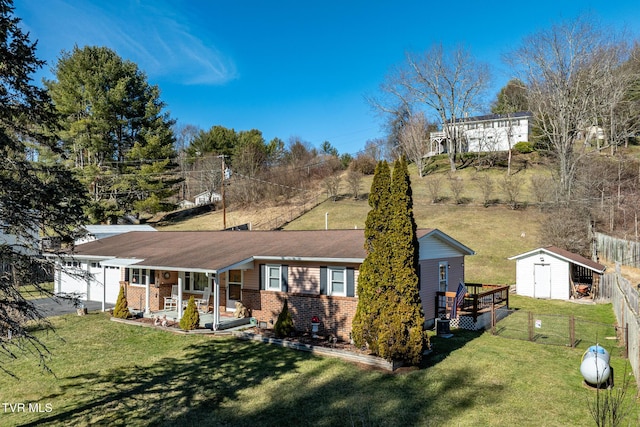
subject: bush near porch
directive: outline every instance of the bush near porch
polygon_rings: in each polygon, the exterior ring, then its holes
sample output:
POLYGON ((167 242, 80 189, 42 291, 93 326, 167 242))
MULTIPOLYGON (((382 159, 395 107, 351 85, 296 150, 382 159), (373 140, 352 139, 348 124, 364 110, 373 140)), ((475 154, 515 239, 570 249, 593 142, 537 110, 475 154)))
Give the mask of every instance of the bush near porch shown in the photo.
MULTIPOLYGON (((530 415, 543 409, 545 426, 592 425, 586 402, 596 394, 583 386, 579 368, 583 350, 506 339, 479 332, 455 331, 451 339, 432 338, 435 351, 421 368, 392 374, 359 367, 343 361, 249 341, 201 336, 176 335, 151 328, 139 328, 111 322, 106 314, 91 313, 86 316, 71 315, 52 319, 58 335, 33 332, 48 345, 54 355, 48 362, 56 377, 33 368, 38 361, 28 357, 2 364, 17 377, 0 374, 0 397, 3 402, 51 404, 51 412, 2 413, 2 424, 77 425, 125 425, 132 426, 165 425, 314 425, 531 425, 541 420, 530 415)), ((561 312, 576 310, 578 315, 597 321, 613 318, 610 306, 579 306, 566 302, 535 301, 525 298, 513 298, 512 307, 541 312, 561 312)), ((613 352, 612 363, 618 385, 628 363, 613 352)), ((627 393, 632 401, 637 392, 634 388, 627 393)), ((628 423, 639 424, 638 413, 628 423)))

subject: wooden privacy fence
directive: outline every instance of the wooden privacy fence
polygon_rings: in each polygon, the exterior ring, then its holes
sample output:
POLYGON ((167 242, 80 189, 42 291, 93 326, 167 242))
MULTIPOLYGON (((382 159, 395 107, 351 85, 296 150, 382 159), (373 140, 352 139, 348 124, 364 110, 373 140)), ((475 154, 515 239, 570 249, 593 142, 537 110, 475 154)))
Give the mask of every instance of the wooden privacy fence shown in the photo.
POLYGON ((618 262, 624 265, 640 268, 640 242, 627 240, 614 237, 601 233, 596 232, 594 234, 598 258, 605 259, 611 262, 618 262))

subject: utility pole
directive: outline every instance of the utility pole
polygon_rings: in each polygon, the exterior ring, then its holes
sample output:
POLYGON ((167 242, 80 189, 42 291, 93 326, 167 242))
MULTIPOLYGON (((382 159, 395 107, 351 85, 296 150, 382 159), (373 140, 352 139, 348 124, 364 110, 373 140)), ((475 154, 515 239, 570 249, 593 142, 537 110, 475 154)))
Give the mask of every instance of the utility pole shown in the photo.
POLYGON ((226 212, 225 189, 225 181, 226 177, 225 170, 225 155, 220 155, 217 157, 221 158, 221 174, 222 172, 221 179, 222 177, 221 184, 221 191, 223 211, 223 230, 226 229, 226 212))

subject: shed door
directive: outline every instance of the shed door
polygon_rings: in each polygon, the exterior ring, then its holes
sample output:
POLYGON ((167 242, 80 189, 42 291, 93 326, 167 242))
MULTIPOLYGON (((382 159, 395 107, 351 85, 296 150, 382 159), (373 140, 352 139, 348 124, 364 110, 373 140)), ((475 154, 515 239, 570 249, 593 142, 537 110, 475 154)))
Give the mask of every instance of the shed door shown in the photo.
POLYGON ((534 264, 534 298, 551 298, 551 276, 550 272, 551 268, 550 264, 534 264))

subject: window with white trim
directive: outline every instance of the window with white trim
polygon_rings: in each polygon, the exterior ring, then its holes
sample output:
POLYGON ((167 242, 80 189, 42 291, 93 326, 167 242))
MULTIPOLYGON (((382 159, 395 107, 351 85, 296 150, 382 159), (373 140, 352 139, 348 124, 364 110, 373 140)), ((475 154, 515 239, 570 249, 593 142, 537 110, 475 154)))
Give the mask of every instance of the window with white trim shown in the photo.
POLYGON ((133 268, 132 270, 131 268, 131 284, 140 286, 145 285, 145 282, 144 282, 146 274, 146 269, 133 268))
POLYGON ((266 265, 266 279, 265 288, 268 290, 280 291, 282 286, 281 279, 281 265, 266 265))
POLYGON ((448 288, 448 262, 444 261, 440 262, 439 263, 439 292, 446 292, 448 288))
POLYGON ((207 277, 206 273, 192 272, 185 272, 184 290, 191 292, 203 292, 208 285, 209 278, 207 277))
POLYGON ((346 269, 343 267, 327 267, 327 273, 328 295, 346 296, 346 269))
POLYGON ((240 301, 242 298, 242 285, 243 275, 242 270, 228 270, 228 289, 229 299, 235 301, 240 301))

